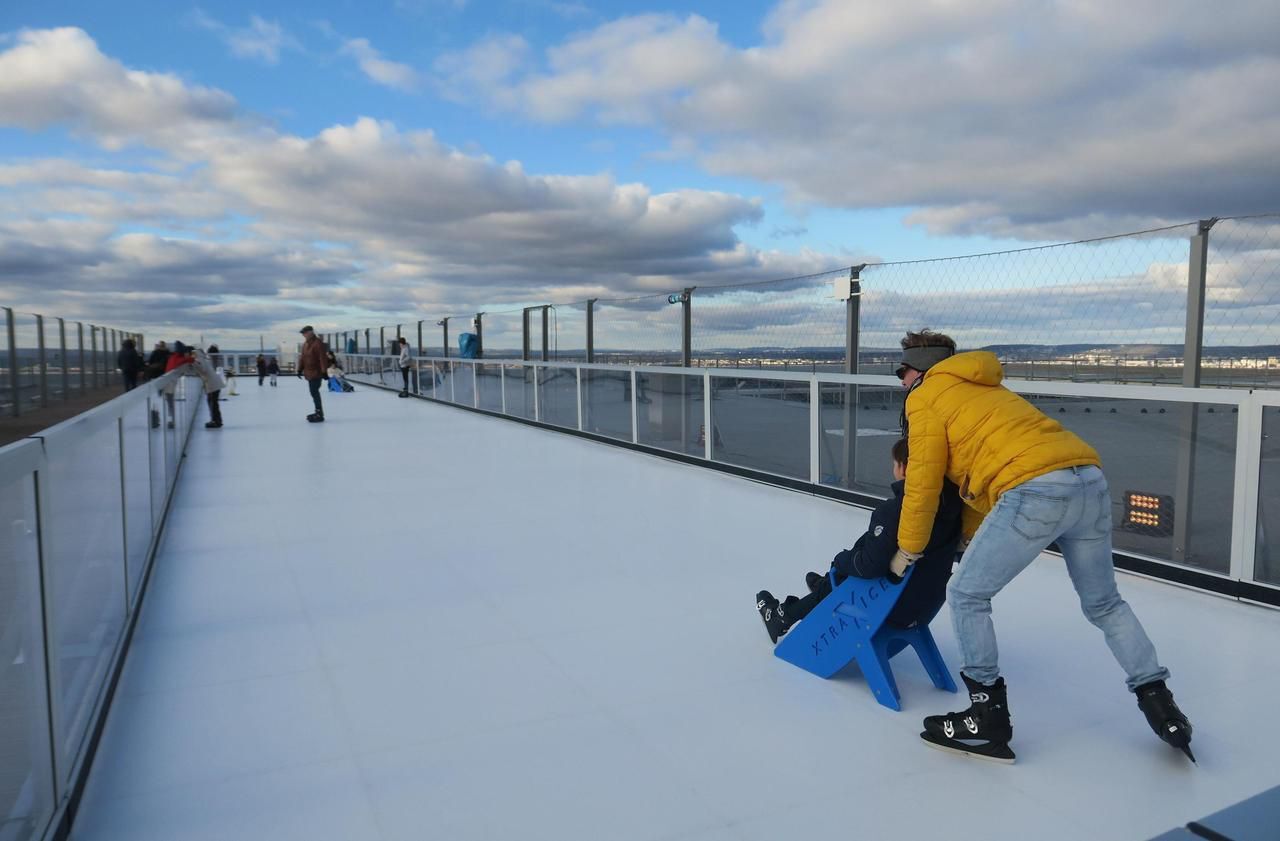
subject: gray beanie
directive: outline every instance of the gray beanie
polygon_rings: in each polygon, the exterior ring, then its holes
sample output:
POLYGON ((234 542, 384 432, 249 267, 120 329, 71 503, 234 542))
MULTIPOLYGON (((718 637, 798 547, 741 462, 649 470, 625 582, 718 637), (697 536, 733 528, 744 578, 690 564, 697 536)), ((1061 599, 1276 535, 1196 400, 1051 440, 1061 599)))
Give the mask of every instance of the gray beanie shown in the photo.
POLYGON ((922 372, 926 371, 934 365, 952 356, 954 352, 950 348, 934 346, 927 347, 912 347, 903 350, 901 364, 922 372))

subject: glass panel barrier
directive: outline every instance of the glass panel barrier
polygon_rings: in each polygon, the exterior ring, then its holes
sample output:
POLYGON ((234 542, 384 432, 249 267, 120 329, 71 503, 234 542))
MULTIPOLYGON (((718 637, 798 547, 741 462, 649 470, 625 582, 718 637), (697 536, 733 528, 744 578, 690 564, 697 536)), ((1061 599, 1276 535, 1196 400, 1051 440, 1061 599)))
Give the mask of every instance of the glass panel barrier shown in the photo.
POLYGON ((167 474, 165 447, 166 438, 165 417, 167 411, 163 389, 152 385, 147 385, 149 397, 148 439, 152 520, 154 524, 162 518, 167 495, 167 474))
POLYGON ((131 405, 122 410, 121 437, 124 446, 122 460, 123 469, 126 561, 129 605, 135 603, 153 531, 150 453, 149 403, 144 399, 131 399, 131 405))
POLYGON ((474 406, 476 399, 476 372, 473 366, 465 362, 451 362, 449 366, 450 370, 449 378, 453 380, 453 402, 463 406, 474 406))
MULTIPOLYGON (((712 376, 712 460, 808 481, 810 475, 809 460, 810 392, 809 382, 752 378, 712 376)), ((703 440, 702 417, 697 419, 699 445, 703 440)))
POLYGON ((535 415, 534 406, 534 394, 532 386, 533 368, 521 365, 506 365, 505 370, 505 390, 506 408, 506 414, 528 419, 533 419, 535 415))
POLYGON ((7 474, 0 482, 0 838, 40 838, 52 814, 54 797, 49 738, 39 552, 34 472, 10 472, 3 467, 7 461, 0 458, 0 469, 7 474))
POLYGON ((578 427, 577 396, 577 375, 575 369, 567 368, 540 367, 535 369, 538 392, 540 417, 542 422, 574 429, 578 427))
POLYGON ((426 397, 437 399, 447 399, 447 393, 441 393, 441 388, 443 381, 443 376, 438 367, 429 361, 419 360, 417 364, 418 374, 418 393, 426 397))
POLYGON ((34 315, 14 311, 16 354, 15 366, 18 373, 18 397, 20 413, 27 413, 40 406, 40 376, 37 321, 34 315))
MULTIPOLYGON (((703 426, 703 385, 701 372, 688 375, 680 374, 638 372, 636 376, 638 408, 637 419, 638 442, 644 444, 691 455, 701 456, 706 453, 702 442, 703 426)), ((628 380, 623 384, 629 393, 630 385, 628 380)))
POLYGON ((1280 586, 1280 407, 1263 407, 1260 484, 1258 498, 1259 505, 1256 544, 1255 576, 1257 581, 1280 586))
POLYGON ((900 435, 901 389, 895 386, 849 385, 820 382, 819 474, 820 483, 861 493, 888 498, 892 481, 890 449, 900 435), (848 435, 850 426, 855 431, 848 435))
POLYGON ((124 569, 119 435, 117 422, 102 423, 95 419, 66 428, 66 433, 45 438, 45 450, 48 461, 48 513, 42 512, 48 618, 52 664, 52 693, 56 699, 55 741, 65 768, 70 768, 80 748, 125 619, 124 569))
POLYGON ((584 430, 600 435, 630 442, 632 438, 631 375, 629 371, 583 369, 583 418, 584 430))
POLYGON ((481 364, 476 366, 476 382, 479 393, 479 408, 485 409, 496 412, 501 412, 503 396, 502 391, 502 366, 495 364, 481 364))

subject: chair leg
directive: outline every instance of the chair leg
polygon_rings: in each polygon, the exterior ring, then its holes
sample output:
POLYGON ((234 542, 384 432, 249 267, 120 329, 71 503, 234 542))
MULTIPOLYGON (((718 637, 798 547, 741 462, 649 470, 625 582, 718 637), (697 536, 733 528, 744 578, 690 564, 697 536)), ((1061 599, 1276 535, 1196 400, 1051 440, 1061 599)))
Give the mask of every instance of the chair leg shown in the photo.
POLYGON ((880 704, 896 711, 901 711, 900 696, 886 653, 886 644, 881 641, 873 640, 870 645, 863 645, 857 651, 856 657, 860 668, 870 688, 880 704))
POLYGON ((928 628, 916 628, 911 643, 936 688, 954 693, 958 691, 957 687, 951 675, 931 633, 928 628))

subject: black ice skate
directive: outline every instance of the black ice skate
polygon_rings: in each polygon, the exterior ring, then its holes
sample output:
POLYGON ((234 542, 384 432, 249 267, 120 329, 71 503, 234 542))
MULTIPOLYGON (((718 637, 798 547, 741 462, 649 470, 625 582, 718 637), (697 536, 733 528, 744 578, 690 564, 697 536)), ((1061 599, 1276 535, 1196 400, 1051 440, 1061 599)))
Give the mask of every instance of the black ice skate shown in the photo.
POLYGON ((772 594, 767 591, 760 591, 757 595, 757 607, 772 642, 776 644, 779 638, 786 634, 790 627, 790 623, 785 619, 784 608, 772 594))
POLYGON ((1138 687, 1135 691, 1138 705, 1153 730, 1163 741, 1180 750, 1194 763, 1196 759, 1189 748, 1193 727, 1175 703, 1172 695, 1163 681, 1154 681, 1138 687))
POLYGON ((806 573, 805 580, 807 588, 810 593, 816 592, 822 585, 823 581, 827 580, 827 576, 814 571, 806 573))
POLYGON ((1014 763, 1015 755, 1009 747, 1012 734, 1011 721, 1007 705, 1006 688, 1003 678, 999 678, 993 686, 985 686, 961 674, 970 696, 971 706, 965 711, 925 718, 921 737, 929 746, 943 750, 1008 764, 1014 763))

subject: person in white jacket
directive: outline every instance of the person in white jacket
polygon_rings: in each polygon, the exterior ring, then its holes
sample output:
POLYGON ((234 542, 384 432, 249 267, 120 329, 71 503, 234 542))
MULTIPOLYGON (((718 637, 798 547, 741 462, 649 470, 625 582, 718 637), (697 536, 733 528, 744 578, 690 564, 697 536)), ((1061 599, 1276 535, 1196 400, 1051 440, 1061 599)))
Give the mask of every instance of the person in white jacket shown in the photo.
POLYGON ((399 339, 400 350, 399 359, 399 365, 403 381, 403 387, 398 396, 403 398, 409 396, 409 377, 412 364, 408 340, 402 336, 399 339))
POLYGON ((225 383, 222 377, 216 370, 208 354, 198 348, 192 349, 193 360, 192 364, 195 371, 200 377, 203 383, 210 415, 210 420, 205 424, 206 428, 213 429, 221 428, 223 424, 219 403, 220 392, 225 383))

